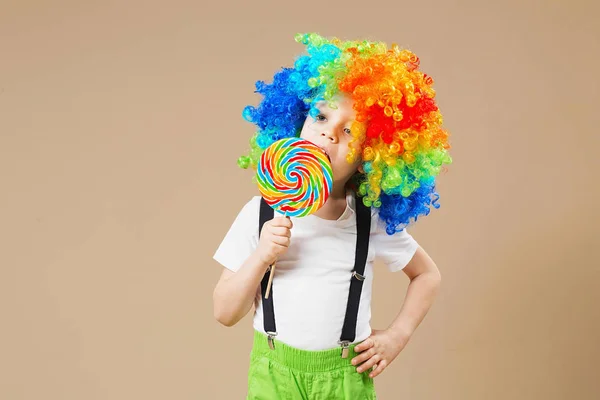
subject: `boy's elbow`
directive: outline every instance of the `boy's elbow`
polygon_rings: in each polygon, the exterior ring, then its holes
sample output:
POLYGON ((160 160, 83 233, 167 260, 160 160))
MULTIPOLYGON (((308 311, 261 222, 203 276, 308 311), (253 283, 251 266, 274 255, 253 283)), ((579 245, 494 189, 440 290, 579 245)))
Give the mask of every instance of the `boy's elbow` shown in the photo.
POLYGON ((232 313, 220 305, 221 303, 216 298, 214 299, 213 314, 215 319, 221 324, 227 327, 230 327, 236 324, 238 321, 232 313))
POLYGON ((235 325, 238 321, 230 315, 226 313, 220 312, 219 311, 215 309, 214 316, 215 319, 222 325, 227 327, 231 327, 235 325))
POLYGON ((440 271, 436 268, 431 274, 432 274, 432 278, 431 278, 434 289, 437 292, 439 292, 441 285, 442 280, 440 271))
POLYGON ((226 327, 232 327, 234 324, 232 320, 233 319, 224 318, 219 316, 215 316, 215 319, 222 325, 226 327))

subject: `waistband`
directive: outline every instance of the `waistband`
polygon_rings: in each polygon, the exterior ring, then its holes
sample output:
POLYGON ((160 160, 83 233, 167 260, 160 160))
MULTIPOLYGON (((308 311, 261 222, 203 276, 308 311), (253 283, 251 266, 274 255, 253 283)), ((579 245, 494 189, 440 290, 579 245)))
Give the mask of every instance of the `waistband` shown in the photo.
POLYGON ((273 350, 268 345, 267 335, 255 329, 254 334, 253 346, 251 353, 251 359, 255 359, 264 357, 298 371, 309 372, 321 372, 350 367, 356 368, 351 364, 351 360, 359 353, 355 352, 354 348, 358 343, 349 345, 347 358, 341 358, 342 347, 338 347, 324 350, 307 350, 299 349, 282 342, 275 339, 273 350))

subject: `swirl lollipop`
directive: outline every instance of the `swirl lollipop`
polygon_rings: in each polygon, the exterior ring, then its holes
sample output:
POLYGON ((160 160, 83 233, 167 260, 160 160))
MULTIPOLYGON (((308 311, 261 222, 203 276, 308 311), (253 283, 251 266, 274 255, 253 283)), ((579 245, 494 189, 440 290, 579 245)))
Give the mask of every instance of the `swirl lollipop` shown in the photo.
MULTIPOLYGON (((257 169, 257 181, 259 189, 267 204, 287 217, 301 217, 314 213, 324 205, 330 194, 332 187, 332 168, 327 155, 321 148, 306 140, 294 137, 276 141, 263 152, 259 161, 257 169)), ((265 297, 268 298, 275 266, 275 262, 271 268, 270 275, 265 297)))

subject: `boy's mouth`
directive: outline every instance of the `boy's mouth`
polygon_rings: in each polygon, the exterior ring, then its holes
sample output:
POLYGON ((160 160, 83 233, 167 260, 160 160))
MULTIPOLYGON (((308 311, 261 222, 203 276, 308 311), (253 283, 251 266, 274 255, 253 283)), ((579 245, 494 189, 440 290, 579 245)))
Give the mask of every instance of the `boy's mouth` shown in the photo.
POLYGON ((320 148, 326 156, 329 162, 331 163, 331 158, 329 154, 326 149, 318 145, 315 145, 320 148))

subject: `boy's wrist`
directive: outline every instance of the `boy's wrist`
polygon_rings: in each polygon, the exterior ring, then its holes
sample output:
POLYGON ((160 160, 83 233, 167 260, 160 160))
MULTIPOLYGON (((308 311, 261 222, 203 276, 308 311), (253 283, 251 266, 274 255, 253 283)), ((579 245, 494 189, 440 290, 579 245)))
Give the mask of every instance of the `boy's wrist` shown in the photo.
POLYGON ((263 258, 261 254, 257 251, 252 254, 254 258, 255 263, 261 271, 266 272, 266 271, 270 264, 266 261, 263 258))
POLYGON ((399 342, 404 343, 408 342, 413 333, 409 328, 402 326, 395 325, 397 326, 395 326, 393 325, 387 328, 388 332, 393 336, 395 340, 399 342))

